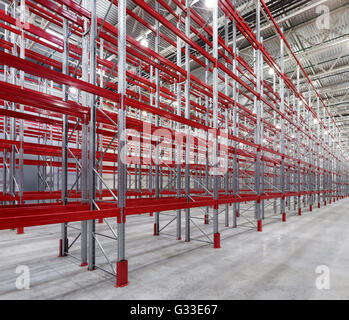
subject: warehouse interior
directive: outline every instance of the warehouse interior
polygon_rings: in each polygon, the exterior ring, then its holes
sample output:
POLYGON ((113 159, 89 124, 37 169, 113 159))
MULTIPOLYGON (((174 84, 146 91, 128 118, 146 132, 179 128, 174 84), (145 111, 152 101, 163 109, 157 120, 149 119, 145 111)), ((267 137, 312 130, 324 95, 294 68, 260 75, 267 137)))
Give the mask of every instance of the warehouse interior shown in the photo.
POLYGON ((349 0, 343 0, 55 0, 0 0, 0 299, 349 299, 349 234, 349 106, 349 0))

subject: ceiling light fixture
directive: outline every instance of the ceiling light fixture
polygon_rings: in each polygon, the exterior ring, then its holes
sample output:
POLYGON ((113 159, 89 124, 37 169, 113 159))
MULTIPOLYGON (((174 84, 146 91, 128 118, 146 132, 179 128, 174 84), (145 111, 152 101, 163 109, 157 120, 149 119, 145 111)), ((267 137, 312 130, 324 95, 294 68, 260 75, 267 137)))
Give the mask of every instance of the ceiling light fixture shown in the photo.
POLYGON ((215 0, 205 0, 205 4, 207 8, 212 9, 213 9, 214 5, 217 5, 217 1, 215 0))
POLYGON ((77 89, 74 87, 70 87, 69 92, 72 94, 76 94, 77 93, 77 89))
POLYGON ((147 39, 146 38, 142 38, 141 42, 139 43, 143 46, 146 47, 148 47, 149 43, 147 39))

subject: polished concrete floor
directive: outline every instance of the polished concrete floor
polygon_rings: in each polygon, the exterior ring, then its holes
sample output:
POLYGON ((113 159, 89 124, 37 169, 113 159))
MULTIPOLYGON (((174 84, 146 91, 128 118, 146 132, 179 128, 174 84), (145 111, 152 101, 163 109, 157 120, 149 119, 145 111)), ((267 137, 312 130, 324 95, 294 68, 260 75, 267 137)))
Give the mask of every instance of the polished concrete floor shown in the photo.
MULTIPOLYGON (((89 271, 72 257, 58 258, 58 241, 60 225, 27 228, 24 235, 18 235, 12 230, 0 231, 0 299, 349 299, 349 198, 310 212, 305 212, 301 217, 289 214, 287 222, 283 223, 278 215, 269 215, 264 224, 262 232, 258 233, 253 225, 252 212, 247 212, 239 220, 239 227, 235 229, 227 228, 221 222, 222 236, 222 249, 213 249, 211 244, 205 243, 206 237, 198 228, 206 232, 212 232, 212 225, 204 225, 202 220, 194 218, 202 215, 200 211, 193 212, 192 235, 194 240, 188 243, 174 239, 175 222, 169 225, 158 238, 153 236, 153 218, 146 215, 130 217, 126 225, 126 254, 129 261, 129 286, 122 288, 114 288, 115 278, 102 270, 89 271), (21 291, 16 288, 16 279, 22 274, 16 274, 16 268, 23 265, 29 269, 30 289, 21 291), (323 278, 324 274, 316 273, 317 266, 326 266, 329 271, 329 289, 319 289, 315 283, 323 278)), ((116 259, 116 242, 108 238, 97 236, 113 265, 116 259)), ((112 270, 98 249, 97 264, 105 269, 112 270)), ((97 224, 97 232, 113 236, 105 224, 97 224)), ((71 250, 72 255, 79 256, 79 239, 71 250)), ((162 225, 171 220, 172 216, 161 216, 162 225)), ((71 229, 69 238, 71 242, 78 231, 71 229)), ((219 220, 224 221, 223 213, 219 220)), ((72 224, 78 227, 79 223, 72 224)))

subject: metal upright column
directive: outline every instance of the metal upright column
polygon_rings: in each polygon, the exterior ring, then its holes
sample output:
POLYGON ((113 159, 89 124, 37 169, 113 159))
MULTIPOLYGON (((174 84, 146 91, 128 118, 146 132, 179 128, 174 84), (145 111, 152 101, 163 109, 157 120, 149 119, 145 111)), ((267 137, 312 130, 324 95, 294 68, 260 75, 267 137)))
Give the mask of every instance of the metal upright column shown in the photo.
POLYGON ((327 177, 327 163, 326 158, 328 153, 326 151, 326 117, 325 108, 323 108, 323 134, 322 139, 324 155, 323 158, 323 169, 324 169, 322 182, 323 200, 324 206, 326 206, 326 195, 327 177))
MULTIPOLYGON (((177 143, 176 146, 176 184, 177 198, 181 197, 181 176, 182 168, 181 170, 182 156, 182 143, 177 143)), ((181 84, 179 79, 179 83, 176 84, 177 104, 177 115, 181 116, 181 84)), ((181 240, 181 210, 179 209, 176 214, 177 214, 176 223, 177 221, 176 228, 176 236, 178 240, 181 240)), ((181 39, 177 35, 177 65, 182 67, 181 43, 181 39)), ((177 27, 179 30, 181 23, 181 9, 177 8, 178 19, 177 22, 177 27)), ((180 132, 181 130, 181 125, 178 121, 176 124, 177 131, 180 132)))
MULTIPOLYGON (((138 190, 140 194, 140 198, 141 197, 142 187, 142 163, 143 159, 142 146, 142 134, 143 133, 139 132, 139 144, 138 142, 139 150, 139 168, 138 177, 139 181, 138 186, 138 190)), ((143 88, 139 87, 139 101, 142 101, 142 89, 143 88)), ((143 111, 139 110, 139 120, 142 120, 142 112, 143 111)), ((141 77, 142 70, 140 66, 139 69, 139 74, 141 77)), ((137 189, 137 185, 136 184, 135 189, 137 189)))
MULTIPOLYGON (((20 147, 19 148, 19 160, 18 167, 19 171, 18 178, 19 182, 18 184, 19 192, 20 204, 23 204, 24 174, 24 151, 23 147, 24 131, 24 123, 23 119, 20 119, 19 134, 20 147)), ((24 31, 23 27, 26 21, 26 16, 25 11, 26 9, 25 4, 25 0, 20 1, 20 18, 22 29, 21 27, 20 46, 20 58, 25 60, 25 42, 24 31)), ((21 88, 24 88, 24 71, 20 69, 20 84, 21 88)), ((24 232, 23 227, 19 227, 17 230, 17 234, 23 234, 24 232)), ((24 114, 24 107, 21 103, 20 108, 20 112, 24 114)))
MULTIPOLYGON (((15 196, 16 186, 15 168, 16 164, 16 146, 12 145, 9 162, 9 191, 12 196, 15 196)), ((10 119, 10 140, 16 140, 16 120, 13 116, 10 119)), ((12 53, 16 57, 18 53, 17 51, 18 47, 17 46, 17 35, 12 31, 10 39, 13 44, 12 53)), ((12 84, 16 85, 16 72, 17 72, 15 68, 11 67, 10 70, 10 80, 12 84)), ((16 14, 17 10, 17 1, 13 1, 11 5, 10 10, 12 14, 12 17, 17 18, 16 14)), ((12 102, 11 105, 12 110, 16 111, 16 104, 12 102)))
MULTIPOLYGON (((97 125, 96 116, 96 96, 90 93, 89 98, 90 113, 89 136, 89 202, 91 211, 96 209, 95 201, 96 199, 96 123, 97 125)), ((90 27, 90 42, 89 46, 90 62, 90 83, 96 86, 96 74, 97 52, 96 41, 97 27, 96 4, 96 0, 91 0, 90 3, 91 18, 90 27)), ((95 243, 95 220, 88 220, 88 270, 94 270, 96 262, 95 259, 96 250, 95 243)))
MULTIPOLYGON (((7 194, 8 187, 7 186, 7 172, 8 168, 7 166, 8 152, 6 148, 4 148, 3 151, 3 166, 2 164, 3 170, 2 169, 3 175, 3 195, 6 196, 7 194)), ((4 133, 3 138, 4 140, 8 139, 8 133, 9 135, 8 128, 8 117, 4 115, 4 126, 3 131, 4 133)), ((9 67, 6 65, 4 65, 4 80, 5 82, 9 82, 9 77, 8 79, 9 71, 9 67)), ((9 41, 9 32, 6 28, 4 31, 4 39, 5 41, 9 41)), ((9 108, 9 102, 4 101, 4 108, 7 109, 9 108)), ((8 14, 8 6, 9 5, 5 4, 5 13, 8 14)), ((10 52, 10 50, 4 49, 4 52, 10 52)), ((5 201, 4 204, 6 203, 5 201)))
MULTIPOLYGON (((63 119, 62 142, 62 185, 61 192, 62 202, 65 206, 67 204, 68 170, 68 116, 65 114, 63 114, 63 119)), ((69 74, 69 25, 67 19, 63 19, 63 42, 64 46, 63 57, 63 63, 62 68, 63 74, 69 74)), ((63 223, 61 226, 60 252, 60 256, 65 256, 68 251, 68 242, 67 227, 67 223, 63 223)), ((63 97, 63 101, 68 101, 68 87, 65 85, 63 85, 62 90, 63 97)))
MULTIPOLYGON (((156 141, 155 158, 155 196, 158 201, 160 194, 160 165, 159 160, 160 162, 159 148, 158 146, 160 142, 158 137, 155 137, 156 141)), ((159 69, 155 67, 155 83, 156 87, 155 98, 155 108, 159 110, 160 102, 160 86, 159 69)), ((159 44, 160 36, 159 38, 160 30, 160 25, 158 20, 156 18, 155 25, 156 32, 155 41, 155 52, 158 53, 159 51, 159 44)), ((160 213, 155 211, 154 235, 158 237, 159 233, 160 213)), ((155 124, 157 128, 159 125, 159 115, 155 115, 155 124)), ((159 4, 157 0, 155 3, 155 8, 156 12, 159 12, 159 4)), ((158 58, 154 61, 158 63, 158 58)))
MULTIPOLYGON (((23 204, 24 174, 24 152, 23 148, 24 130, 24 123, 23 119, 20 119, 19 138, 20 142, 19 155, 19 166, 18 164, 19 172, 19 190, 20 204, 23 204)), ((26 0, 20 0, 20 18, 22 26, 25 25, 26 19, 26 0)), ((25 43, 26 43, 24 35, 24 30, 25 29, 21 28, 20 47, 20 58, 25 60, 25 43)), ((20 84, 21 88, 24 88, 24 77, 25 75, 23 70, 20 70, 20 84)), ((20 112, 24 114, 24 107, 21 103, 20 108, 20 112)), ((17 231, 19 233, 23 233, 23 228, 18 228, 17 231)))
POLYGON ((128 285, 128 262, 125 258, 125 225, 126 219, 125 212, 126 194, 127 184, 126 177, 127 173, 126 160, 126 150, 127 146, 126 133, 126 107, 124 98, 126 93, 126 71, 127 67, 126 62, 126 36, 127 32, 126 27, 126 0, 119 0, 118 3, 118 90, 121 100, 119 104, 118 115, 118 205, 121 210, 117 223, 118 246, 117 259, 117 273, 116 286, 120 287, 128 285))
POLYGON ((214 248, 220 248, 220 235, 218 225, 219 212, 218 211, 219 207, 218 200, 219 195, 218 192, 218 151, 219 153, 218 146, 218 65, 217 67, 218 61, 218 0, 215 0, 213 6, 213 22, 212 26, 213 32, 213 56, 214 60, 213 73, 213 127, 214 131, 213 148, 213 176, 214 180, 213 193, 214 200, 213 221, 214 248))
MULTIPOLYGON (((273 149, 276 150, 277 148, 277 140, 279 132, 278 129, 276 114, 276 112, 274 112, 273 115, 273 123, 276 128, 275 133, 275 137, 273 140, 273 149)), ((277 189, 278 191, 277 184, 277 169, 275 164, 273 167, 273 187, 274 193, 277 189)), ((276 75, 274 70, 273 75, 273 92, 276 93, 276 75)), ((273 205, 273 210, 274 214, 277 214, 277 198, 274 198, 273 205)))
MULTIPOLYGON (((185 46, 185 68, 186 72, 185 91, 185 118, 190 120, 190 46, 186 41, 185 46)), ((190 200, 190 127, 186 124, 186 133, 185 156, 185 192, 188 203, 190 200)), ((185 240, 186 242, 190 241, 190 208, 185 208, 185 240)), ((190 0, 186 0, 186 6, 185 29, 185 33, 187 37, 190 37, 190 0)))
MULTIPOLYGON (((225 170, 224 179, 224 184, 225 194, 228 195, 229 193, 229 155, 228 151, 229 149, 229 141, 228 137, 229 133, 229 126, 230 114, 231 110, 227 108, 226 108, 224 112, 225 120, 225 133, 227 136, 223 139, 223 143, 226 144, 225 157, 225 161, 224 165, 226 172, 225 170)), ((225 43, 228 48, 229 45, 229 40, 228 23, 228 19, 225 19, 225 26, 224 24, 225 32, 225 43)), ((228 227, 229 225, 229 205, 227 202, 225 205, 225 226, 228 227)), ((229 97, 228 88, 228 75, 229 74, 225 73, 225 95, 229 97)), ((228 63, 226 61, 225 66, 228 67, 228 63)), ((228 52, 225 53, 228 55, 228 52)))
MULTIPOLYGON (((297 130, 297 182, 297 197, 298 211, 298 215, 301 215, 301 169, 300 165, 301 159, 301 149, 300 151, 301 145, 301 134, 300 130, 297 130)), ((300 113, 301 101, 298 97, 297 100, 297 124, 300 125, 300 113)), ((297 92, 300 92, 300 68, 298 64, 297 67, 297 92)))
MULTIPOLYGON (((239 173, 238 162, 237 149, 239 148, 239 144, 235 139, 233 143, 234 144, 233 165, 233 194, 235 199, 237 198, 239 191, 239 173)), ((237 109, 238 97, 239 97, 238 92, 238 85, 236 80, 234 78, 233 83, 233 99, 234 103, 233 110, 233 135, 238 138, 239 132, 239 114, 237 109)), ((233 25, 233 50, 234 54, 233 65, 233 73, 237 75, 237 59, 238 51, 236 45, 236 22, 234 18, 233 25)), ((237 227, 237 218, 239 214, 239 203, 233 202, 233 227, 237 227)), ((234 0, 233 4, 235 9, 236 0, 234 0)))
POLYGON ((282 215, 282 221, 284 222, 286 221, 285 204, 285 163, 284 154, 285 150, 284 146, 285 142, 285 121, 283 116, 285 112, 284 81, 283 77, 284 75, 284 41, 281 37, 280 46, 280 63, 281 67, 280 90, 280 97, 281 101, 280 110, 282 114, 281 117, 281 131, 280 144, 281 162, 280 175, 281 193, 280 212, 282 215))
MULTIPOLYGON (((150 130, 149 135, 149 157, 150 159, 149 163, 148 182, 148 188, 150 193, 150 197, 152 197, 153 193, 153 175, 152 156, 152 134, 150 130)), ((153 67, 151 64, 150 69, 150 76, 149 76, 151 84, 153 81, 153 67)), ((153 94, 151 91, 150 96, 150 105, 153 105, 153 94)), ((149 114, 148 119, 149 117, 149 122, 151 125, 152 121, 152 114, 149 114)), ((150 216, 153 216, 153 213, 150 213, 150 216)))
MULTIPOLYGON (((293 196, 294 202, 294 206, 293 210, 296 211, 297 209, 298 198, 297 191, 297 164, 298 154, 296 132, 298 131, 296 127, 297 126, 292 126, 292 142, 294 149, 294 153, 296 156, 296 160, 293 167, 293 186, 292 190, 294 193, 294 198, 293 196)), ((293 121, 298 124, 297 117, 297 107, 298 103, 296 99, 296 94, 297 93, 293 92, 293 106, 295 109, 295 111, 292 117, 293 121)))
MULTIPOLYGON (((81 199, 82 203, 86 204, 89 202, 88 189, 88 129, 87 120, 85 116, 82 126, 82 135, 81 139, 82 155, 81 166, 82 164, 81 173, 81 199)), ((82 80, 88 83, 89 77, 88 61, 89 57, 89 36, 87 31, 88 29, 88 19, 84 18, 84 33, 82 37, 82 80)), ((87 221, 81 221, 81 235, 80 239, 81 247, 81 266, 87 266, 87 221)), ((80 94, 82 94, 82 102, 83 106, 88 106, 88 94, 84 91, 80 94)), ((88 0, 83 0, 82 5, 83 7, 88 9, 88 0)))
MULTIPOLYGON (((260 93, 261 98, 263 98, 264 94, 264 87, 263 83, 264 77, 263 73, 264 67, 263 68, 264 61, 262 52, 259 49, 259 64, 260 76, 259 74, 261 84, 260 93)), ((261 119, 260 124, 260 143, 262 147, 264 144, 264 122, 263 124, 264 116, 264 104, 262 100, 260 100, 260 115, 261 119)), ((261 162, 260 164, 261 168, 261 172, 260 191, 261 195, 264 195, 265 183, 264 179, 265 181, 264 155, 264 151, 261 150, 261 162)), ((261 201, 261 218, 264 219, 265 203, 263 198, 261 201)), ((264 38, 260 37, 260 41, 261 47, 263 44, 263 39, 264 38)))
MULTIPOLYGON (((152 147, 153 149, 152 140, 152 134, 150 129, 149 136, 149 162, 148 181, 148 189, 150 193, 150 197, 154 196, 153 195, 153 152, 152 147)), ((154 71, 153 65, 150 65, 150 72, 149 79, 152 84, 153 81, 153 69, 154 71)), ((153 97, 154 97, 153 91, 152 90, 149 96, 150 100, 150 102, 149 102, 151 106, 155 103, 152 102, 154 101, 153 97)), ((150 112, 148 116, 149 121, 150 125, 153 121, 153 116, 150 112)), ((148 214, 152 217, 153 213, 148 214)))
MULTIPOLYGON (((98 137, 97 149, 102 155, 100 160, 99 158, 99 163, 98 168, 96 168, 99 172, 98 187, 99 195, 99 199, 103 200, 103 146, 103 134, 99 134, 98 137)), ((101 60, 104 58, 104 40, 100 38, 100 43, 99 56, 101 60)), ((103 68, 100 68, 99 84, 102 89, 104 86, 104 73, 103 68)), ((103 97, 99 97, 99 107, 102 111, 103 109, 103 105, 104 101, 103 97)), ((102 131, 103 129, 103 123, 100 123, 99 127, 102 131)), ((100 220, 99 218, 99 223, 103 223, 103 218, 101 218, 100 220)))
MULTIPOLYGON (((261 176, 260 172, 261 168, 261 113, 261 104, 260 97, 254 97, 254 102, 256 114, 255 142, 258 147, 256 151, 255 170, 255 191, 258 198, 255 202, 255 218, 257 221, 257 230, 262 232, 262 225, 261 202, 260 198, 261 194, 261 176)), ((259 47, 261 43, 260 24, 260 1, 256 1, 256 34, 258 46, 255 53, 255 62, 256 84, 256 90, 258 94, 261 94, 261 68, 260 63, 261 61, 260 56, 261 52, 259 47)))
MULTIPOLYGON (((312 211, 313 205, 313 191, 314 187, 313 178, 313 172, 314 168, 313 163, 313 139, 312 137, 313 133, 310 126, 313 124, 310 121, 311 117, 311 113, 309 111, 308 118, 308 132, 310 137, 308 146, 310 150, 309 155, 309 164, 310 162, 309 169, 309 189, 308 191, 310 192, 309 197, 309 210, 312 211)), ((309 84, 308 95, 308 103, 310 108, 312 108, 311 103, 312 105, 311 92, 311 87, 309 84)))
MULTIPOLYGON (((209 147, 208 145, 209 133, 207 130, 205 133, 205 180, 206 194, 208 197, 209 193, 209 147)), ((205 96, 205 109, 206 107, 205 116, 205 125, 209 127, 209 111, 210 107, 209 98, 206 94, 205 96)), ((209 224, 209 213, 210 207, 207 206, 205 209, 204 224, 209 224)), ((206 66, 205 71, 205 83, 208 83, 208 64, 209 62, 207 58, 205 58, 205 62, 206 66)), ((208 51, 208 46, 209 45, 205 44, 205 50, 208 51)))

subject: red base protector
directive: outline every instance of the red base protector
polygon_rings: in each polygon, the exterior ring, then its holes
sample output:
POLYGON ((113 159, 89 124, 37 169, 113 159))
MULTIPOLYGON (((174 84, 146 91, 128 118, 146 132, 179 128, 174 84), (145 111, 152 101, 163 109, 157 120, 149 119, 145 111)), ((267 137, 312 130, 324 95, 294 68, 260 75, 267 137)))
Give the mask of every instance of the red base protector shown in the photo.
POLYGON ((117 262, 117 272, 116 283, 116 287, 123 287, 128 285, 129 284, 128 279, 128 260, 124 260, 117 262))
POLYGON ((318 204, 318 208, 320 208, 321 207, 319 202, 318 204))
POLYGON ((262 232, 262 220, 258 220, 257 223, 257 230, 258 232, 262 232))
POLYGON ((81 262, 80 266, 83 267, 88 265, 88 263, 86 262, 82 263, 81 262))
POLYGON ((312 206, 311 204, 309 208, 310 212, 312 212, 312 206))
POLYGON ((299 208, 298 211, 298 215, 301 216, 301 208, 299 208))
MULTIPOLYGON (((62 239, 60 239, 59 242, 59 256, 57 257, 62 257, 67 255, 65 254, 63 254, 63 252, 62 239)), ((69 239, 65 239, 67 240, 66 243, 66 248, 70 247, 69 246, 69 239)))
POLYGON ((103 222, 103 218, 100 218, 99 221, 100 224, 104 223, 103 222))
POLYGON ((325 200, 324 205, 325 207, 327 205, 325 200))
POLYGON ((330 198, 329 203, 330 205, 332 201, 332 200, 330 198))
POLYGON ((208 219, 206 215, 204 217, 204 224, 208 224, 208 219))
POLYGON ((334 197, 333 201, 335 204, 336 199, 334 197))
POLYGON ((286 213, 283 213, 282 216, 282 221, 285 222, 286 222, 286 213))
POLYGON ((62 239, 59 239, 59 256, 57 257, 62 257, 63 256, 62 253, 62 239))
POLYGON ((239 217, 239 211, 236 211, 236 217, 239 217))
POLYGON ((18 227, 17 230, 17 234, 24 234, 24 228, 22 227, 18 227))
POLYGON ((214 248, 221 248, 220 245, 220 233, 215 233, 214 236, 214 248))
POLYGON ((178 238, 176 239, 178 240, 182 240, 182 238, 180 237, 178 238))
POLYGON ((154 224, 154 236, 157 236, 158 235, 157 232, 156 224, 154 224))
POLYGON ((152 217, 153 215, 153 213, 151 213, 148 215, 152 217))

